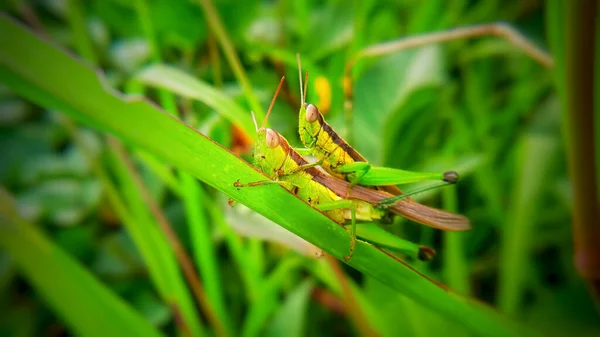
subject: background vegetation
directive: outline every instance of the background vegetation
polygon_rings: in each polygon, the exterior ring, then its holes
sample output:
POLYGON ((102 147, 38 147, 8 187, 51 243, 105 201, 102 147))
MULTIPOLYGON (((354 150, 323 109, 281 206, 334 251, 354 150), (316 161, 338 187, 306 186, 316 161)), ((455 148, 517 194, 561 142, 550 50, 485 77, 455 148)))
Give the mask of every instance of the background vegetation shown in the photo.
MULTIPOLYGON (((567 158, 582 178, 572 147, 580 135, 564 109, 575 99, 570 86, 568 39, 558 27, 571 24, 560 19, 566 8, 537 1, 361 1, 350 5, 344 1, 172 1, 166 0, 14 1, 1 5, 6 14, 0 19, 0 162, 0 334, 9 336, 58 335, 159 335, 276 336, 489 334, 592 335, 600 334, 600 323, 590 288, 575 269, 572 219, 582 195, 567 174, 567 158), (386 230, 419 243, 435 247, 439 254, 432 263, 405 261, 422 274, 449 287, 447 292, 397 261, 366 244, 359 245, 349 267, 329 257, 317 258, 319 247, 339 258, 346 254, 348 238, 345 231, 278 187, 237 191, 232 182, 261 180, 261 175, 194 129, 249 161, 254 128, 249 110, 262 119, 280 76, 288 79, 270 118, 270 125, 296 146, 299 97, 296 52, 310 72, 308 99, 327 113, 326 119, 371 161, 379 165, 422 171, 458 170, 462 179, 457 186, 418 196, 422 202, 469 216, 474 229, 466 233, 444 233, 399 219, 386 230), (359 61, 352 70, 354 96, 352 113, 344 113, 343 73, 348 61, 367 45, 461 26, 499 21, 509 23, 537 46, 553 50, 554 66, 540 64, 503 38, 487 37, 432 45, 359 61), (110 88, 136 96, 125 98, 110 88), (295 232, 313 244, 300 239, 282 228, 295 232), (278 223, 273 224, 243 204, 278 223), (92 69, 104 72, 99 81, 92 69), (139 100, 140 93, 155 104, 139 100), (230 208, 228 198, 239 201, 230 208)), ((593 239, 596 232, 584 230, 574 232, 593 239)), ((596 193, 596 181, 588 180, 592 195, 596 193)))

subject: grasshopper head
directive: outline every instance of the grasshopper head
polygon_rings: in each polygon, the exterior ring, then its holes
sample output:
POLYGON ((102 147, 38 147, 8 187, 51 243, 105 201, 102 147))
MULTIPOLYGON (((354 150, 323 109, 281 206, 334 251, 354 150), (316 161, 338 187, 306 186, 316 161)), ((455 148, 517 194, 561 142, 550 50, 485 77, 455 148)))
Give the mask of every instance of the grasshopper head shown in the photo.
POLYGON ((284 147, 287 143, 284 138, 279 135, 276 131, 268 128, 260 128, 257 134, 257 138, 255 142, 253 155, 254 159, 252 165, 273 179, 277 176, 277 172, 282 166, 286 157, 286 153, 284 147))
POLYGON ((308 148, 312 148, 317 140, 317 136, 322 126, 323 121, 324 121, 323 117, 316 106, 312 104, 306 104, 306 103, 301 106, 299 114, 299 128, 300 138, 303 144, 308 148))

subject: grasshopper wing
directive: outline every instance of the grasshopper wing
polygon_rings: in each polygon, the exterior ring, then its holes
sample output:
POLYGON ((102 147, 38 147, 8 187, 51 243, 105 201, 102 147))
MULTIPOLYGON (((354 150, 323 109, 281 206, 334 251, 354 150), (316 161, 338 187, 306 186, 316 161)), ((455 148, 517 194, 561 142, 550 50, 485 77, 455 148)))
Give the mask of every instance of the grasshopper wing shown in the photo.
MULTIPOLYGON (((389 208, 393 212, 415 222, 435 228, 448 231, 465 231, 471 229, 470 222, 467 217, 427 206, 419 203, 409 198, 405 198, 389 208)), ((359 186, 354 186, 349 191, 349 183, 343 180, 321 174, 313 179, 318 179, 323 184, 327 186, 337 194, 343 197, 347 196, 351 198, 363 200, 377 206, 380 201, 396 195, 402 194, 402 191, 395 186, 383 186, 380 191, 359 186)))

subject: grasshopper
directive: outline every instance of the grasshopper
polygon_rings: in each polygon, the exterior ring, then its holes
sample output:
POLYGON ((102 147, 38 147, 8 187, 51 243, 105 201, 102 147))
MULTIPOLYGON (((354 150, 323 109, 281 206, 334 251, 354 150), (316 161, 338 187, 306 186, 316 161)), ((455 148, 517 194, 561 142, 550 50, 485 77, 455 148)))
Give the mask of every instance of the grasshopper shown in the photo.
MULTIPOLYGON (((350 253, 345 258, 346 262, 351 258, 356 240, 356 221, 371 222, 375 220, 385 220, 391 212, 411 217, 415 209, 412 205, 421 205, 411 201, 407 204, 401 201, 390 204, 389 208, 375 207, 383 201, 394 197, 395 195, 358 186, 351 188, 348 182, 330 176, 317 169, 292 148, 285 138, 272 129, 265 128, 265 124, 283 82, 282 78, 262 125, 259 129, 255 121, 257 133, 253 155, 253 165, 269 177, 269 180, 260 181, 243 184, 237 181, 233 185, 237 187, 261 186, 267 184, 279 184, 329 217, 334 221, 343 226, 349 219, 351 223, 351 232, 350 253), (349 198, 340 197, 349 190, 349 198)), ((419 259, 426 260, 432 258, 435 252, 431 248, 408 243, 403 251, 415 254, 419 259)), ((443 223, 452 219, 445 219, 438 217, 447 215, 430 212, 431 218, 431 223, 443 223)))
MULTIPOLYGON (((407 197, 396 185, 427 180, 443 180, 445 184, 454 183, 458 180, 458 173, 451 171, 442 174, 436 173, 420 173, 382 167, 374 167, 359 153, 337 134, 326 122, 316 106, 305 102, 306 87, 307 79, 302 84, 300 60, 298 55, 298 62, 300 79, 301 103, 299 114, 299 132, 301 141, 314 156, 318 158, 317 164, 333 176, 350 182, 345 196, 352 198, 358 198, 364 200, 371 200, 369 193, 365 192, 358 194, 358 190, 353 192, 351 189, 354 185, 377 186, 373 189, 389 193, 390 197, 381 200, 374 205, 384 207, 393 207, 400 215, 413 221, 439 229, 459 231, 470 229, 470 223, 466 217, 450 213, 420 204, 407 197)), ((337 193, 343 193, 340 189, 339 183, 329 182, 329 188, 335 188, 337 193)))
POLYGON ((398 195, 401 191, 393 185, 433 180, 441 180, 447 183, 455 183, 458 179, 458 174, 452 170, 442 173, 428 173, 414 172, 384 167, 374 167, 359 153, 334 131, 332 127, 326 122, 316 106, 312 104, 302 103, 300 110, 299 127, 300 139, 310 152, 317 157, 319 165, 331 175, 349 181, 350 185, 377 186, 390 193, 398 195))
POLYGON ((306 86, 308 79, 308 71, 303 85, 300 58, 297 54, 300 83, 301 104, 299 114, 299 133, 301 141, 312 155, 317 157, 319 165, 331 175, 349 181, 352 187, 357 184, 365 186, 386 186, 382 189, 397 195, 402 191, 390 185, 396 185, 431 180, 441 180, 454 184, 458 179, 458 173, 451 171, 442 174, 436 173, 420 173, 384 167, 374 167, 359 153, 353 148, 326 122, 316 106, 305 102, 306 86))

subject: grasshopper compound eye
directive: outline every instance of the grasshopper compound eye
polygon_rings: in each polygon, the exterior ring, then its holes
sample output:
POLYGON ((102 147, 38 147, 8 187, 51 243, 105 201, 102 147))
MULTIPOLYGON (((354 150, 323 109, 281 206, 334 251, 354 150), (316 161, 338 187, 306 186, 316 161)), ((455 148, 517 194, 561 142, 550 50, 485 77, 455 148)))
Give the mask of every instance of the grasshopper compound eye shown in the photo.
POLYGON ((308 104, 306 108, 306 121, 310 123, 311 123, 317 120, 319 113, 318 109, 315 105, 311 104, 308 104))
POLYGON ((271 129, 266 129, 266 143, 269 148, 275 148, 280 145, 280 139, 279 134, 275 131, 271 129))

